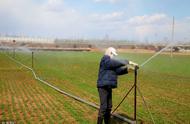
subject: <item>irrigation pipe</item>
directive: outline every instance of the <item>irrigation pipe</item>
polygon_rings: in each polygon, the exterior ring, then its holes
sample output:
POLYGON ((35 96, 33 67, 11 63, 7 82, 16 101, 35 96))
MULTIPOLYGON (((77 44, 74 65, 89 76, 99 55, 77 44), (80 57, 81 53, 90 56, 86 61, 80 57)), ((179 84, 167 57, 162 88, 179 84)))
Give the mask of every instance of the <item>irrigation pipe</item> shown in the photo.
MULTIPOLYGON (((91 102, 89 102, 81 98, 66 92, 52 85, 48 82, 41 79, 39 78, 41 77, 38 77, 33 69, 27 66, 15 59, 5 54, 7 57, 18 64, 19 64, 24 67, 31 71, 32 71, 32 73, 35 79, 43 83, 57 91, 65 95, 74 99, 78 101, 86 104, 96 109, 99 109, 99 106, 91 102)), ((136 124, 136 121, 131 120, 118 114, 113 114, 113 116, 123 121, 127 122, 131 124, 136 124)))

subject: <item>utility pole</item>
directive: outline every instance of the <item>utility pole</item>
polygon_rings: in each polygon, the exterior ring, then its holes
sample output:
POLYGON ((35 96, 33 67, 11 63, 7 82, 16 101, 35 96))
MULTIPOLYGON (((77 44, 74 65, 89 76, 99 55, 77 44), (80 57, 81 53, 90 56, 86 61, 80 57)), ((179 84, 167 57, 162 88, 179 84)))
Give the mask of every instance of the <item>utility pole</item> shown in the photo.
MULTIPOLYGON (((174 15, 173 17, 172 30, 172 39, 171 37, 172 41, 171 39, 172 45, 174 41, 174 27, 175 21, 174 23, 175 19, 174 21, 174 15)), ((171 59, 173 56, 173 47, 171 46, 170 55, 171 59)))

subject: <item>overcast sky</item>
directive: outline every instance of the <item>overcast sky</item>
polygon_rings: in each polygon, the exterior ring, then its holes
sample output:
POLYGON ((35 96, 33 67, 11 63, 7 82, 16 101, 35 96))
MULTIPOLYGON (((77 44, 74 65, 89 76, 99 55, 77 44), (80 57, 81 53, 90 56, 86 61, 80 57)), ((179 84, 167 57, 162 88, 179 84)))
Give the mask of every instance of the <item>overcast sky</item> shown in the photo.
POLYGON ((145 41, 153 41, 157 42, 164 39, 169 41, 171 39, 172 21, 173 15, 175 18, 175 40, 190 40, 190 0, 0 0, 0 34, 18 35, 37 36, 41 37, 60 38, 68 38, 103 39, 106 35, 110 39, 123 39, 145 41))

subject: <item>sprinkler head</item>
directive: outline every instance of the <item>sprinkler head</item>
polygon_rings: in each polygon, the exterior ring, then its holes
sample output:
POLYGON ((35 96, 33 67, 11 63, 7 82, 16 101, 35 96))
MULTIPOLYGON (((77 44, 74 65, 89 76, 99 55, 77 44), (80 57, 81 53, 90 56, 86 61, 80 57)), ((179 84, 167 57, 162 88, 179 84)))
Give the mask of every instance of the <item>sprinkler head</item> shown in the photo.
POLYGON ((139 66, 135 66, 135 70, 138 70, 139 68, 139 66))

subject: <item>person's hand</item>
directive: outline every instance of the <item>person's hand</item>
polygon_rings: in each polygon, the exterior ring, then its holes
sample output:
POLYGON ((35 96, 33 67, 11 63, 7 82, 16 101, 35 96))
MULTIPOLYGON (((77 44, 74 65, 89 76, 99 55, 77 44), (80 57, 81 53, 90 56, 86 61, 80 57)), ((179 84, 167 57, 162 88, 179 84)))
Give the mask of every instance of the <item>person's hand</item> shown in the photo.
POLYGON ((127 66, 129 71, 131 71, 135 70, 135 66, 133 66, 129 64, 128 66, 127 66))
POLYGON ((131 61, 129 61, 128 68, 130 70, 134 70, 139 68, 139 65, 138 64, 131 61))

